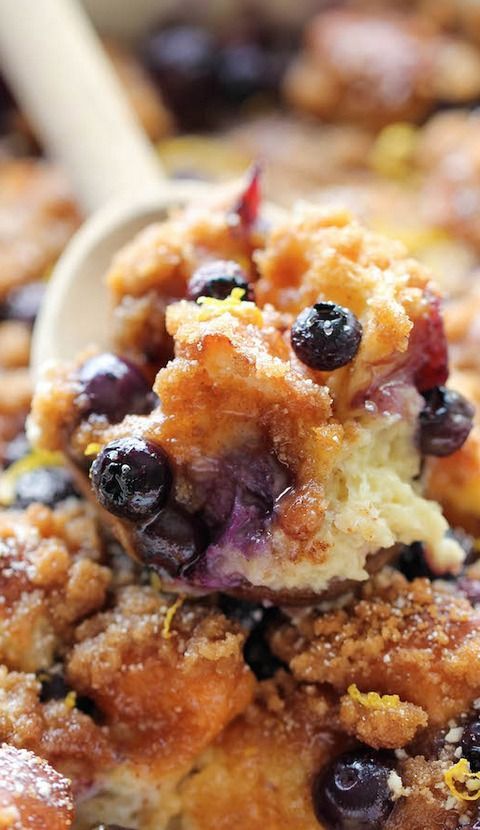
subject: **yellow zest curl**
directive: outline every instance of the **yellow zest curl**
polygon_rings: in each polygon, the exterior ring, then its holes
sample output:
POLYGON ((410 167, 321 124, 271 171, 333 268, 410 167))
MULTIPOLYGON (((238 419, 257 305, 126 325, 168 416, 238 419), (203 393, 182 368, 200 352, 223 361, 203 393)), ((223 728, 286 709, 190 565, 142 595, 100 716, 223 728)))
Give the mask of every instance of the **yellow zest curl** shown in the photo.
POLYGON ((246 291, 239 287, 233 288, 229 296, 223 300, 202 296, 197 299, 197 304, 201 306, 201 310, 199 316, 199 321, 206 321, 222 315, 228 313, 248 323, 253 323, 258 326, 263 325, 263 316, 260 310, 253 302, 241 300, 246 291))
POLYGON ((77 695, 75 691, 74 692, 73 690, 68 692, 64 700, 64 702, 67 707, 67 708, 71 709, 75 708, 77 699, 77 695))
POLYGON ((480 797, 480 772, 475 773, 471 771, 469 761, 462 757, 458 762, 447 770, 444 774, 444 779, 452 795, 460 800, 467 801, 477 801, 480 797))
POLYGON ((14 502, 16 482, 20 476, 37 468, 42 467, 63 466, 64 462, 63 454, 59 452, 54 452, 46 450, 34 449, 27 455, 15 462, 2 473, 0 477, 0 505, 9 506, 14 502))
POLYGON ((373 709, 390 709, 397 708, 400 704, 400 699, 398 695, 381 695, 373 691, 366 693, 360 692, 356 684, 351 684, 348 688, 348 694, 351 698, 353 700, 359 703, 366 708, 373 709))
POLYGON ((85 456, 89 457, 98 455, 102 448, 101 444, 97 442, 90 442, 87 446, 84 452, 85 456))
POLYGON ((379 134, 370 153, 370 163, 373 170, 379 174, 388 178, 405 179, 412 173, 414 156, 418 140, 419 128, 407 122, 398 122, 385 127, 379 134))
POLYGON ((156 572, 152 571, 150 574, 149 579, 151 588, 159 593, 162 589, 162 582, 160 578, 156 572))
POLYGON ((167 611, 163 625, 162 632, 162 637, 165 639, 170 639, 172 635, 170 628, 174 617, 176 613, 183 604, 185 600, 185 595, 179 595, 173 604, 167 611))

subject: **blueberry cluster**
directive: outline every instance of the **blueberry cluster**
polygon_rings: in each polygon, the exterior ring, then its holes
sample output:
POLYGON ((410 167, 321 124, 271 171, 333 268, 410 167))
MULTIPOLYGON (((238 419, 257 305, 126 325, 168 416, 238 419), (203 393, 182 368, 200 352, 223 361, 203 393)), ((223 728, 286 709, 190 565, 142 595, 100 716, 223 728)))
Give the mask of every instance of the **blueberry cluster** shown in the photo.
POLYGON ((174 23, 148 33, 141 47, 141 57, 182 127, 188 130, 208 127, 219 121, 219 115, 256 96, 276 96, 285 69, 291 54, 291 35, 282 32, 264 31, 258 27, 245 27, 243 31, 237 25, 234 32, 217 35, 199 25, 174 23))

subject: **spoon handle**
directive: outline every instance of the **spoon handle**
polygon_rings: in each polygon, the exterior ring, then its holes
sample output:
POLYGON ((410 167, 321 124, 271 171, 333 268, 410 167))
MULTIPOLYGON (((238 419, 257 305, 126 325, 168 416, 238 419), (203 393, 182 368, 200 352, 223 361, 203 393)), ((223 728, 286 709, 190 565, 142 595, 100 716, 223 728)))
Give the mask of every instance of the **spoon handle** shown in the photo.
POLYGON ((69 176, 80 204, 88 212, 92 212, 115 197, 138 193, 152 188, 164 178, 159 161, 131 110, 91 24, 76 0, 0 0, 0 63, 8 82, 49 154, 61 163, 69 176))

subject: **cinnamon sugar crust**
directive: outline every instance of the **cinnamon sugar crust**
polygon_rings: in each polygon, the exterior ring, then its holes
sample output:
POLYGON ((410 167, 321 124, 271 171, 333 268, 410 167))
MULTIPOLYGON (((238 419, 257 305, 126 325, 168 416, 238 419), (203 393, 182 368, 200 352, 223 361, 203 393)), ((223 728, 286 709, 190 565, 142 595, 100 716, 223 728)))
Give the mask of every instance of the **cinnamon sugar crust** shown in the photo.
POLYGON ((0 783, 0 826, 6 830, 67 830, 71 827, 73 815, 73 801, 69 781, 60 775, 46 763, 31 753, 24 750, 19 750, 4 744, 0 747, 0 764, 2 772, 0 783))
POLYGON ((314 609, 292 614, 290 622, 272 633, 271 644, 276 654, 288 663, 295 676, 304 682, 327 683, 342 694, 354 682, 362 692, 375 691, 381 694, 398 694, 401 700, 426 710, 430 724, 439 726, 468 709, 479 694, 478 656, 480 648, 478 612, 465 600, 440 584, 421 578, 408 583, 401 574, 387 569, 363 588, 361 599, 341 609, 321 614, 314 609))
POLYGON ((1 599, 0 660, 10 668, 31 671, 49 667, 72 639, 75 624, 86 615, 98 609, 103 605, 110 580, 110 571, 99 563, 101 555, 99 538, 94 519, 86 507, 75 501, 53 510, 41 505, 33 505, 23 513, 16 511, 0 513, 0 579, 1 599))

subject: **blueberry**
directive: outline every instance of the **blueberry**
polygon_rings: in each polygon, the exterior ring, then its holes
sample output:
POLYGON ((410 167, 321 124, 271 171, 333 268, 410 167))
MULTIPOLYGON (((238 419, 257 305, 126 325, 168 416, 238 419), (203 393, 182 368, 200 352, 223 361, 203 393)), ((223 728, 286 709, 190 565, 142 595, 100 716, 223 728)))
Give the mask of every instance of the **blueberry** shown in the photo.
POLYGON ((462 755, 469 761, 472 771, 476 772, 480 771, 480 721, 473 721, 465 727, 462 737, 461 742, 462 755))
POLYGON ((274 85, 271 78, 273 66, 269 55, 259 43, 245 41, 237 43, 231 43, 222 48, 218 57, 217 71, 220 91, 225 100, 233 104, 241 103, 250 97, 264 91, 270 91, 274 85))
POLYGON ((393 807, 388 781, 389 775, 393 767, 388 761, 386 756, 374 752, 358 751, 345 754, 337 758, 322 772, 315 778, 312 790, 313 803, 315 814, 319 822, 332 830, 380 830, 393 807))
POLYGON ((291 330, 291 344, 298 358, 305 364, 314 370, 331 371, 339 368, 349 363, 355 356, 359 348, 362 336, 362 327, 358 319, 350 310, 331 302, 321 302, 303 310, 296 319, 291 330))
POLYGON ((111 353, 104 353, 95 356, 86 361, 79 369, 78 376, 80 387, 79 403, 84 415, 94 414, 106 416, 111 423, 116 423, 122 420, 127 413, 144 414, 151 410, 151 402, 150 391, 147 381, 139 369, 134 364, 111 353))
POLYGON ((23 431, 15 436, 5 447, 3 458, 3 465, 6 469, 8 467, 25 456, 30 452, 30 444, 26 435, 23 431))
POLYGON ((408 581, 413 581, 414 579, 423 577, 430 579, 434 579, 436 575, 431 571, 425 557, 424 545, 420 542, 415 542, 409 545, 402 546, 400 554, 395 564, 398 569, 405 576, 408 581))
POLYGON ((202 296, 212 297, 219 300, 223 300, 228 297, 234 288, 240 288, 244 290, 243 300, 253 300, 253 294, 246 276, 242 268, 235 261, 214 261, 201 266, 195 271, 188 284, 187 292, 189 299, 195 300, 202 296))
POLYGON ((163 571, 174 577, 179 577, 192 565, 199 559, 207 543, 207 535, 203 525, 198 518, 189 514, 178 506, 171 505, 162 510, 152 521, 137 530, 136 535, 137 549, 142 562, 155 570, 163 571))
POLYGON ((214 70, 218 49, 214 36, 203 27, 192 25, 173 25, 148 34, 142 46, 142 57, 147 67, 159 86, 169 106, 173 111, 181 126, 187 129, 200 128, 210 123, 214 108, 211 104, 216 83, 214 70))
POLYGON ((59 672, 47 672, 42 670, 38 676, 41 682, 40 701, 43 702, 47 702, 51 700, 59 700, 64 699, 70 690, 70 688, 66 682, 64 676, 59 672))
POLYGON ((22 474, 16 479, 13 507, 18 508, 24 508, 35 502, 41 503, 50 507, 76 494, 71 477, 67 469, 58 466, 38 467, 22 474))
POLYGON ((419 416, 419 444, 422 454, 441 457, 450 455, 460 448, 464 443, 472 429, 474 412, 473 406, 460 394, 443 386, 438 386, 424 392, 425 405, 419 416))
POLYGON ((45 293, 46 287, 45 281, 37 281, 28 283, 10 291, 4 300, 0 305, 0 320, 16 320, 24 322, 30 325, 34 323, 41 305, 45 293))
POLYGON ((91 467, 91 478, 94 490, 100 504, 111 513, 117 516, 134 521, 144 520, 162 508, 169 494, 172 482, 172 473, 167 455, 158 445, 140 438, 131 438, 127 437, 113 441, 105 446, 96 458, 91 467))

